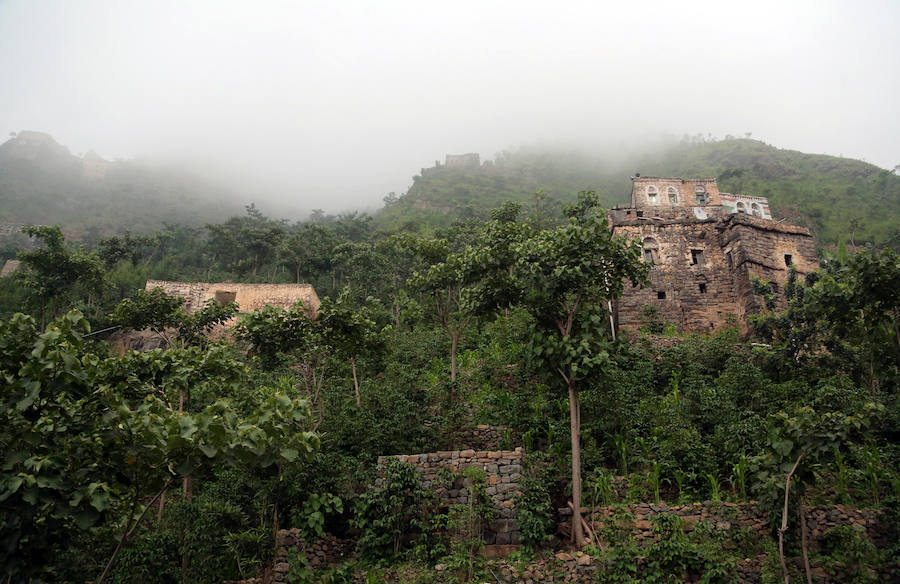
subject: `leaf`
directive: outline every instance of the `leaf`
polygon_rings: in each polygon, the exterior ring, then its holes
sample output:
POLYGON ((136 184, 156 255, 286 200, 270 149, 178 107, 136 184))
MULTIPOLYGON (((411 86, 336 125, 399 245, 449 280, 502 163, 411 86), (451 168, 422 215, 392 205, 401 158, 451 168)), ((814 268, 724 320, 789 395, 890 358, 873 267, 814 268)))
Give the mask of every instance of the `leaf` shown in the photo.
POLYGON ((85 530, 94 525, 99 518, 99 514, 95 511, 91 509, 85 509, 75 513, 74 518, 77 525, 80 529, 85 530))
POLYGON ((790 440, 782 440, 780 441, 775 441, 772 445, 773 449, 777 452, 783 456, 787 456, 791 451, 794 445, 794 443, 790 440))
POLYGON ((19 476, 15 476, 6 480, 4 490, 2 494, 0 494, 0 502, 5 500, 17 491, 23 482, 23 478, 19 476))
POLYGON ((293 448, 282 448, 280 452, 281 456, 287 460, 292 462, 298 459, 299 453, 297 449, 293 448))
POLYGON ((199 445, 200 450, 208 457, 212 458, 216 456, 218 452, 217 448, 210 445, 203 444, 199 445))

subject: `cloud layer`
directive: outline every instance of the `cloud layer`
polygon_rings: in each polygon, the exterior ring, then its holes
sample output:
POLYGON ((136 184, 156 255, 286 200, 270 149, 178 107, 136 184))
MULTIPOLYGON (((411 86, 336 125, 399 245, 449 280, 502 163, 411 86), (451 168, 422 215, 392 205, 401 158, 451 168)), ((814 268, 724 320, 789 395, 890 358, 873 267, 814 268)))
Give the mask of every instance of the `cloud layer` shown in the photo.
POLYGON ((148 156, 202 164, 239 183, 249 196, 277 192, 294 206, 335 210, 376 205, 388 191, 404 191, 412 173, 449 153, 476 151, 487 157, 516 144, 548 141, 597 148, 615 148, 664 135, 749 133, 776 146, 865 159, 888 169, 900 163, 900 121, 896 104, 900 89, 900 36, 893 30, 900 17, 900 3, 890 2, 629 3, 628 8, 600 2, 449 2, 275 2, 84 0, 77 2, 0 0, 0 131, 31 129, 49 132, 77 153, 93 149, 108 157, 148 156))

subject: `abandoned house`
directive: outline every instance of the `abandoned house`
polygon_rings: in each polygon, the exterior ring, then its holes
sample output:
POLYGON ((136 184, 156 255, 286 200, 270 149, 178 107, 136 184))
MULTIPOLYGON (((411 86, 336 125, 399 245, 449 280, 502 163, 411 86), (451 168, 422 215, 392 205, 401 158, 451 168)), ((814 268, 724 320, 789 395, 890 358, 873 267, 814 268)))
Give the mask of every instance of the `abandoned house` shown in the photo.
MULTIPOLYGON (((184 299, 184 307, 189 314, 203 307, 208 301, 212 300, 223 305, 234 302, 238 305, 240 311, 245 313, 260 309, 268 305, 288 310, 300 300, 310 316, 314 316, 321 303, 313 287, 308 284, 255 284, 224 282, 216 283, 183 282, 148 280, 145 286, 147 293, 159 287, 170 296, 178 296, 184 299)), ((109 340, 121 355, 127 350, 149 350, 164 346, 164 337, 151 330, 142 331, 118 331, 112 334, 109 340)), ((228 331, 238 322, 238 316, 210 330, 210 336, 216 338, 228 335, 228 331)))
POLYGON ((180 282, 153 280, 147 280, 145 288, 148 292, 158 287, 163 289, 167 294, 184 298, 186 312, 191 313, 201 308, 211 299, 223 305, 232 302, 237 304, 241 312, 251 312, 269 305, 287 310, 300 301, 310 314, 314 315, 320 305, 320 301, 313 287, 309 284, 258 284, 223 282, 219 283, 180 282))
POLYGON ((612 208, 607 215, 614 235, 623 235, 641 242, 644 261, 651 264, 650 285, 642 288, 628 286, 614 308, 619 329, 636 329, 647 321, 647 306, 655 308, 659 318, 688 331, 708 331, 733 323, 746 325, 745 316, 763 311, 763 298, 754 291, 754 279, 770 282, 776 309, 786 308, 784 288, 792 266, 801 278, 818 267, 812 234, 805 228, 772 219, 767 198, 720 193, 715 178, 688 179, 639 177, 632 178, 631 206, 612 208))

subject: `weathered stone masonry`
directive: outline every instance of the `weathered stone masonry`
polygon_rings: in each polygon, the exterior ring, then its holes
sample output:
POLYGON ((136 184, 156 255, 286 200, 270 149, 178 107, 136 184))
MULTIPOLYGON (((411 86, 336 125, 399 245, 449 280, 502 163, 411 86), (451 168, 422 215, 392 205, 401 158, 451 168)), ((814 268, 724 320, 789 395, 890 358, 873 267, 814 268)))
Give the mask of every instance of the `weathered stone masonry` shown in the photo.
POLYGON ((812 235, 807 229, 771 219, 768 203, 764 198, 719 193, 715 178, 687 179, 641 177, 633 179, 631 207, 611 209, 608 215, 613 233, 642 243, 644 261, 653 264, 649 275, 650 287, 627 287, 615 307, 618 326, 625 329, 635 329, 646 322, 644 306, 656 307, 660 317, 686 330, 707 331, 731 324, 745 324, 745 317, 763 310, 761 299, 753 290, 753 278, 772 282, 775 288, 776 310, 787 307, 783 291, 792 266, 801 278, 818 267, 812 235))
POLYGON ((485 531, 485 543, 502 545, 519 544, 521 535, 515 512, 515 498, 521 494, 519 483, 521 478, 525 452, 522 447, 514 450, 488 451, 464 450, 460 451, 444 451, 422 454, 385 456, 378 459, 379 466, 386 464, 388 460, 393 458, 413 465, 421 475, 423 488, 432 489, 439 495, 442 505, 468 504, 468 491, 463 485, 455 484, 448 488, 443 486, 437 474, 442 469, 455 473, 469 467, 481 468, 487 475, 486 493, 491 499, 494 509, 494 519, 485 531))

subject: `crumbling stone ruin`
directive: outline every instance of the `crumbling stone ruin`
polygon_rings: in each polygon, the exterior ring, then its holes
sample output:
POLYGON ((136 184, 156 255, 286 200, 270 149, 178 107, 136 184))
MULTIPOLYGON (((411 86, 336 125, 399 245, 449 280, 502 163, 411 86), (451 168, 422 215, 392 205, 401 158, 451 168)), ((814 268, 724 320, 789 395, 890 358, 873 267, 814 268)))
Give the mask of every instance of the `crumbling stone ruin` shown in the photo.
POLYGON ((237 302, 240 312, 251 312, 267 306, 289 309, 301 300, 309 314, 314 315, 321 303, 312 285, 308 284, 256 284, 225 282, 215 283, 183 282, 147 280, 145 288, 148 292, 158 287, 163 289, 167 294, 184 298, 186 312, 191 313, 201 308, 211 299, 223 304, 237 302))
POLYGON ((479 153, 465 153, 467 154, 456 155, 446 154, 445 165, 447 167, 468 167, 477 168, 481 166, 479 153))
POLYGON ((786 308, 784 288, 793 267, 799 279, 818 268, 812 234, 805 228, 772 219, 767 198, 720 193, 715 178, 683 179, 679 178, 635 177, 632 181, 631 206, 610 209, 608 216, 613 233, 641 241, 644 261, 651 264, 649 288, 627 287, 614 308, 618 328, 634 330, 654 317, 647 310, 658 313, 656 317, 689 331, 708 331, 731 324, 746 324, 746 317, 767 309, 761 295, 754 291, 754 280, 769 282, 775 310, 786 308))

